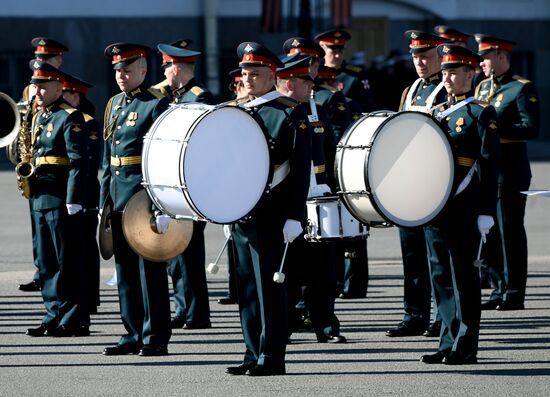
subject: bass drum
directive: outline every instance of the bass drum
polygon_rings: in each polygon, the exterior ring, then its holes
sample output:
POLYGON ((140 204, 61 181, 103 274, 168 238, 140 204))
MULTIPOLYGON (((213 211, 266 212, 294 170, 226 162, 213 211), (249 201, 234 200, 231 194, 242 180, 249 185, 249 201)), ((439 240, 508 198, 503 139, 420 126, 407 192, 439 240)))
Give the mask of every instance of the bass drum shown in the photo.
POLYGON ((163 212, 177 219, 187 218, 207 220, 214 223, 226 224, 236 222, 250 215, 266 193, 271 176, 271 168, 268 144, 263 130, 253 117, 239 107, 227 106, 219 107, 195 104, 172 105, 155 122, 145 137, 142 158, 142 169, 145 187, 153 203, 163 212))
POLYGON ((398 226, 409 227, 420 226, 429 222, 443 209, 451 193, 454 173, 454 157, 448 136, 431 116, 418 112, 378 112, 365 115, 348 129, 337 146, 335 164, 335 172, 339 189, 345 204, 353 215, 362 222, 375 225, 387 222, 398 226))

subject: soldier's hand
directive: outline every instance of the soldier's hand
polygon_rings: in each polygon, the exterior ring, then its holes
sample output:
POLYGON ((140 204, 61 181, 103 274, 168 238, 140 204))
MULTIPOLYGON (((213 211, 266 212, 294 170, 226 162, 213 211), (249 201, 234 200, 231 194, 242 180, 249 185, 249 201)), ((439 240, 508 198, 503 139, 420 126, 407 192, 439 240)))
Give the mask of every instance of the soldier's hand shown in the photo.
POLYGON ((486 237, 490 230, 494 225, 494 220, 492 216, 484 215, 479 215, 477 220, 477 224, 479 232, 480 232, 483 242, 486 242, 486 237))
POLYGON ((302 233, 303 230, 300 222, 292 219, 287 219, 283 228, 284 242, 286 243, 290 243, 291 242, 302 233))
POLYGON ((69 215, 73 215, 77 213, 82 210, 82 206, 79 204, 66 204, 67 211, 69 215))
POLYGON ((158 212, 156 213, 155 214, 155 225, 158 233, 162 234, 166 232, 168 229, 170 221, 170 216, 158 212))

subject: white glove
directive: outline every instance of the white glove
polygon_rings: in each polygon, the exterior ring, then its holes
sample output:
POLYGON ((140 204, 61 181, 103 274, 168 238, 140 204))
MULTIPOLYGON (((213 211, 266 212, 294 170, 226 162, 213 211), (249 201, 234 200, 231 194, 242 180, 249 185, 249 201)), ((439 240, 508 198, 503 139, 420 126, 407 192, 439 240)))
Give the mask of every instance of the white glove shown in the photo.
POLYGON ((484 215, 479 215, 477 219, 477 223, 478 229, 481 235, 483 242, 486 242, 486 237, 490 230, 494 225, 494 220, 492 216, 484 215))
POLYGON ((82 206, 79 204, 66 204, 67 211, 69 215, 73 215, 77 213, 82 210, 82 206))
POLYGON ((223 225, 223 231, 226 238, 226 239, 231 237, 231 225, 223 225))
POLYGON ((171 217, 169 216, 160 212, 156 212, 155 215, 155 222, 158 233, 162 234, 166 232, 168 229, 171 217))
POLYGON ((291 242, 302 233, 302 228, 301 223, 295 220, 291 219, 287 219, 283 228, 284 241, 285 243, 289 242, 290 243, 291 242))

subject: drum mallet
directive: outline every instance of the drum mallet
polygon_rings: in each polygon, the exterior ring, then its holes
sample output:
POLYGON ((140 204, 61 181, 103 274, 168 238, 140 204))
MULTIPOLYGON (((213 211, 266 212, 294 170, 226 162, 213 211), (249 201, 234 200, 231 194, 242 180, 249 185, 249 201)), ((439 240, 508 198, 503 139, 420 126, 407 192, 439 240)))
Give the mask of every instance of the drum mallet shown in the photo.
POLYGON ((279 271, 274 273, 273 280, 276 283, 282 284, 285 280, 285 274, 283 273, 282 272, 286 256, 289 243, 288 241, 285 246, 284 252, 282 258, 280 267, 279 271))
POLYGON ((209 263, 207 267, 207 272, 210 274, 215 274, 218 272, 219 268, 217 264, 223 252, 227 246, 229 241, 232 237, 230 236, 226 238, 225 242, 220 251, 214 263, 209 263))
POLYGON ((478 259, 474 260, 474 267, 480 268, 481 266, 481 262, 480 257, 481 259, 481 253, 484 241, 484 237, 482 236, 480 240, 480 242, 478 250, 477 258, 478 259))

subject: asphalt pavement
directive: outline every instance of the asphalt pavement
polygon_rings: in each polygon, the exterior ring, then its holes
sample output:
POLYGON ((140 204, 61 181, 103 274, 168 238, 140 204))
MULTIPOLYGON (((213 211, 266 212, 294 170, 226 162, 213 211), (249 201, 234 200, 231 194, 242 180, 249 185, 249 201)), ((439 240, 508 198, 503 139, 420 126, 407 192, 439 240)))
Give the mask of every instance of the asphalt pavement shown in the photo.
MULTIPOLYGON (((0 172, 0 248, 0 396, 128 396, 203 396, 283 395, 288 396, 371 396, 390 395, 547 396, 550 392, 550 198, 528 197, 526 220, 529 243, 529 275, 525 310, 508 312, 489 311, 482 314, 479 360, 477 365, 454 367, 419 363, 420 356, 437 350, 437 339, 423 337, 389 338, 384 335, 385 330, 396 325, 402 318, 402 268, 398 237, 396 228, 372 230, 368 241, 370 279, 367 299, 337 300, 336 313, 349 343, 341 345, 317 343, 313 333, 295 333, 287 350, 287 375, 267 378, 236 377, 224 374, 224 367, 240 363, 244 352, 237 307, 219 305, 216 300, 227 292, 227 277, 225 255, 217 275, 207 275, 213 327, 207 330, 175 330, 169 346, 169 355, 164 357, 102 356, 103 347, 115 344, 123 330, 119 316, 116 288, 103 284, 113 273, 113 261, 103 261, 101 267, 101 304, 98 315, 92 316, 91 336, 76 338, 32 338, 24 335, 26 328, 38 325, 44 312, 40 294, 18 292, 17 284, 30 281, 33 271, 27 202, 18 193, 13 172, 0 172)), ((533 189, 550 189, 550 165, 547 146, 537 148, 541 155, 533 163, 533 189)), ((208 225, 206 229, 207 262, 213 261, 223 243, 223 233, 220 226, 208 225)))

